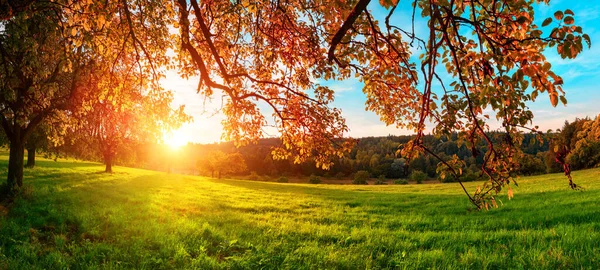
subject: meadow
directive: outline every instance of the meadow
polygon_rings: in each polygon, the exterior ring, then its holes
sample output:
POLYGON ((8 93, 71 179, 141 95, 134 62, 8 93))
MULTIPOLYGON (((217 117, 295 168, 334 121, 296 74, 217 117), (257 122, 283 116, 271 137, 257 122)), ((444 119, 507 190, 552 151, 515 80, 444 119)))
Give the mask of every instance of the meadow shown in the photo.
MULTIPOLYGON (((559 174, 522 178, 514 189, 515 197, 509 201, 504 193, 499 196, 503 206, 489 211, 474 211, 458 184, 393 185, 374 186, 289 184, 206 178, 119 167, 114 168, 115 174, 104 174, 102 164, 77 161, 57 161, 39 159, 35 168, 25 170, 25 185, 22 195, 7 208, 0 209, 0 269, 119 269, 123 268, 150 269, 427 269, 600 269, 600 169, 573 172, 574 178, 586 191, 571 191, 565 178, 559 174)), ((7 158, 5 154, 0 157, 0 178, 5 179, 7 158)), ((470 183, 466 186, 471 190, 481 183, 470 183)))

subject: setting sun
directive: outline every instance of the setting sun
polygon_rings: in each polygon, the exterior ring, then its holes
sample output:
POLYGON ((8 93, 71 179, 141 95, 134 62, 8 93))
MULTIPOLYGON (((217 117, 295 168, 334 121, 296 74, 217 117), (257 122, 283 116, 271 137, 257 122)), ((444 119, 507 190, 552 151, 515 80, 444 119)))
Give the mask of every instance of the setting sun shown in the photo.
POLYGON ((164 143, 173 149, 178 149, 183 146, 187 144, 189 140, 188 139, 186 135, 179 131, 175 131, 173 132, 165 135, 164 139, 164 143))

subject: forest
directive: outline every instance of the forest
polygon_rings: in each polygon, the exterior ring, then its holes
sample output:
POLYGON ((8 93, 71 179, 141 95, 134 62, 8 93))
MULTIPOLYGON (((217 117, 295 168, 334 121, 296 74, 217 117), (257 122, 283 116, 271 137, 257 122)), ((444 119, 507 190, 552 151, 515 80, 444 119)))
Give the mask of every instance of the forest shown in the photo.
MULTIPOLYGON (((464 161, 462 181, 470 181, 481 180, 483 176, 480 169, 487 149, 483 143, 476 149, 481 153, 474 157, 472 150, 458 140, 458 136, 454 134, 450 136, 440 137, 429 135, 424 136, 424 142, 437 156, 422 155, 409 161, 399 155, 403 146, 410 141, 413 135, 359 138, 351 151, 340 158, 331 159, 333 165, 327 170, 315 166, 315 162, 310 160, 297 164, 290 160, 275 160, 272 156, 272 150, 281 145, 281 140, 277 138, 262 139, 255 143, 237 148, 233 143, 196 144, 190 143, 177 149, 158 144, 144 144, 126 143, 119 148, 114 161, 116 165, 215 177, 241 177, 253 175, 267 181, 276 181, 280 176, 291 177, 307 177, 312 175, 330 179, 351 179, 359 171, 367 171, 370 178, 381 178, 393 180, 408 178, 413 171, 418 171, 426 174, 427 179, 436 179, 442 182, 453 182, 453 178, 441 179, 438 170, 439 159, 449 160, 454 156, 464 161)), ((584 118, 565 122, 562 127, 543 133, 525 133, 520 143, 522 152, 516 161, 519 165, 513 174, 525 176, 560 172, 564 169, 557 160, 557 154, 567 153, 566 160, 573 170, 595 168, 600 162, 600 154, 597 154, 600 146, 599 119, 584 118)), ((102 161, 102 153, 83 146, 80 141, 74 141, 58 147, 36 148, 49 157, 56 158, 60 157, 84 160, 102 161)), ((505 134, 499 132, 488 135, 501 140, 505 134)), ((50 145, 46 142, 39 145, 45 146, 50 145)))

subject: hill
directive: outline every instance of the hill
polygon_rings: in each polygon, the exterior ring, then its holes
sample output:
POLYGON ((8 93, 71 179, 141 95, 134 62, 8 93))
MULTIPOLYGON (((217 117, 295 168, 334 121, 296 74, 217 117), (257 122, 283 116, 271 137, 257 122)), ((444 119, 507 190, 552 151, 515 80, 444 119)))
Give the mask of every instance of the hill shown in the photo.
MULTIPOLYGON (((599 169, 578 171, 573 174, 578 183, 586 188, 583 192, 569 190, 563 175, 555 174, 523 178, 511 201, 501 195, 504 206, 488 211, 471 211, 469 202, 457 184, 366 186, 286 184, 195 177, 120 167, 116 167, 114 174, 104 174, 101 163, 40 160, 37 168, 25 170, 25 185, 23 196, 13 202, 8 211, 0 212, 0 269, 69 268, 202 269, 227 268, 267 269, 378 268, 468 268, 472 269, 507 268, 577 268, 600 269, 600 201, 599 169)), ((6 177, 7 155, 0 156, 1 177, 6 177)), ((480 182, 467 183, 468 188, 474 189, 480 182)))

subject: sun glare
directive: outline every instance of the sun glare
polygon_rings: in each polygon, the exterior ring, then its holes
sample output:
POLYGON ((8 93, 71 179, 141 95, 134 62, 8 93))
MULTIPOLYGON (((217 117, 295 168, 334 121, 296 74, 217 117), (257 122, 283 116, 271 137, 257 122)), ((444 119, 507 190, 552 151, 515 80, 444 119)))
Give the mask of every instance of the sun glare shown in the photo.
POLYGON ((173 133, 165 135, 165 137, 164 141, 166 145, 175 150, 180 148, 188 143, 188 140, 186 136, 180 132, 176 131, 173 132, 173 133))

